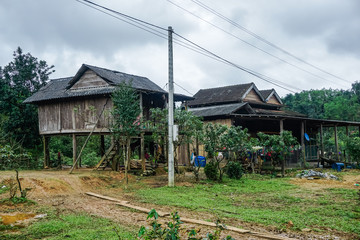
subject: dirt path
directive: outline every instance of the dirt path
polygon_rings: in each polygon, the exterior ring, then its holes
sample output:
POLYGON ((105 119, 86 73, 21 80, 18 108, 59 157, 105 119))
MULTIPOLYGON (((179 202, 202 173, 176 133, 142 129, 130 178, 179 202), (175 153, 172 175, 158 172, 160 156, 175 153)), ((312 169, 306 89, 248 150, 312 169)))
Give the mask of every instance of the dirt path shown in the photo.
MULTIPOLYGON (((122 207, 118 206, 111 202, 88 196, 84 193, 89 191, 123 200, 129 201, 133 204, 151 209, 154 208, 166 212, 178 211, 181 217, 191 218, 200 220, 213 219, 216 217, 209 213, 196 212, 181 208, 173 209, 167 206, 157 206, 153 204, 147 204, 136 202, 133 195, 123 189, 123 175, 119 173, 109 172, 98 172, 87 170, 77 170, 75 174, 69 175, 67 171, 52 171, 20 171, 20 177, 23 187, 33 188, 27 196, 41 205, 55 208, 58 213, 65 212, 83 212, 111 219, 123 225, 133 229, 138 229, 142 225, 148 225, 149 221, 146 221, 146 214, 122 207)), ((294 233, 290 232, 279 234, 275 228, 261 226, 232 219, 225 223, 229 225, 253 231, 287 237, 293 237, 297 239, 330 239, 329 235, 324 236, 298 232, 294 233)), ((183 224, 183 229, 198 229, 200 235, 205 234, 214 230, 208 227, 192 224, 183 224)), ((158 187, 165 184, 157 178, 147 178, 143 182, 146 186, 153 187, 158 187)), ((231 234, 236 239, 264 239, 245 234, 240 234, 232 232, 224 231, 224 236, 231 234)), ((15 176, 14 172, 1 172, 0 182, 15 176)), ((129 183, 136 183, 138 179, 132 175, 129 183)), ((0 206, 0 212, 7 211, 0 206)), ((169 218, 165 218, 160 221, 166 222, 169 218)), ((300 184, 296 180, 294 184, 300 184)), ((0 198, 5 197, 0 195, 0 198)))

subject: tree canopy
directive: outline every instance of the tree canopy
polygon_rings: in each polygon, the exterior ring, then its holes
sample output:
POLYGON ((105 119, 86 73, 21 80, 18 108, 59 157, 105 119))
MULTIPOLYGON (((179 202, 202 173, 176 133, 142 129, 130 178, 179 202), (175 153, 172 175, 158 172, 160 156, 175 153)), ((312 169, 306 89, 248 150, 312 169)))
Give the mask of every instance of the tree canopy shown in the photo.
POLYGON ((54 72, 54 66, 48 66, 45 60, 39 60, 28 53, 24 54, 22 50, 19 46, 13 54, 13 60, 3 68, 0 67, 0 112, 3 131, 8 134, 9 137, 21 142, 24 147, 31 148, 40 143, 38 124, 37 110, 35 106, 28 104, 23 104, 24 100, 29 97, 43 86, 49 78, 49 75, 54 72))
POLYGON ((360 116, 360 82, 354 82, 350 90, 337 90, 331 89, 311 90, 303 91, 299 93, 291 94, 286 95, 283 99, 284 104, 291 110, 301 113, 306 114, 308 117, 320 119, 328 119, 341 120, 356 121, 360 116))

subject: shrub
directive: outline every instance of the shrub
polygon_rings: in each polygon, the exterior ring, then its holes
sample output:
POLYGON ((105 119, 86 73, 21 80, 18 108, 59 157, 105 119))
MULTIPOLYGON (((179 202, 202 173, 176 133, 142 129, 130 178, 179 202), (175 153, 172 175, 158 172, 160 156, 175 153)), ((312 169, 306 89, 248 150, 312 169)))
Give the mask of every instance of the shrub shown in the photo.
POLYGON ((212 161, 211 161, 205 166, 204 171, 206 176, 209 180, 213 180, 214 181, 218 180, 218 170, 217 163, 216 163, 212 161))
POLYGON ((242 176, 243 172, 242 165, 238 162, 230 161, 227 166, 226 173, 229 177, 229 178, 234 179, 240 179, 242 176))
MULTIPOLYGON (((172 221, 167 222, 167 224, 162 227, 162 224, 158 223, 159 216, 155 209, 152 209, 148 214, 147 220, 148 219, 154 218, 151 224, 151 228, 147 228, 142 225, 138 233, 138 239, 145 240, 181 240, 180 234, 182 221, 181 222, 180 217, 177 212, 171 214, 172 221)), ((187 240, 201 240, 205 239, 210 240, 220 240, 220 236, 222 231, 227 227, 218 220, 217 219, 216 223, 216 230, 212 233, 207 233, 205 238, 200 237, 199 239, 197 236, 197 231, 194 229, 188 230, 188 236, 187 240)), ((236 240, 229 235, 223 239, 230 240, 236 240)))
POLYGON ((0 142, 0 170, 6 170, 18 168, 29 168, 30 163, 32 159, 32 158, 31 154, 27 152, 22 149, 15 149, 18 147, 11 146, 8 144, 2 145, 0 142))

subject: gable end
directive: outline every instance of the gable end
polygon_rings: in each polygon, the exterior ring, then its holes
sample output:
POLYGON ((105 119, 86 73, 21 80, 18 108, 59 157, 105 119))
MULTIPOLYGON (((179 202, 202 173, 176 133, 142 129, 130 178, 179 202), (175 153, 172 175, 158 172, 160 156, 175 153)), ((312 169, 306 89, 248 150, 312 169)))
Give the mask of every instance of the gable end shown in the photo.
POLYGON ((102 87, 106 87, 110 85, 105 81, 105 80, 98 76, 95 72, 91 70, 86 70, 88 71, 85 71, 77 82, 69 89, 74 90, 75 90, 87 88, 102 87))

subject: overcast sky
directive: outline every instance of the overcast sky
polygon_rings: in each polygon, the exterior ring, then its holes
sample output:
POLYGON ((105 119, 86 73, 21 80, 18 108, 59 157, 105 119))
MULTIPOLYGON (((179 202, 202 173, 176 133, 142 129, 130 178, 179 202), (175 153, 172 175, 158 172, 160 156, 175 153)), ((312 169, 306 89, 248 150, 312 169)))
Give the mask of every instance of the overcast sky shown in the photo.
MULTIPOLYGON (((172 26, 175 32, 189 39, 203 47, 234 63, 295 87, 294 91, 325 88, 342 89, 350 89, 352 82, 360 79, 360 1, 356 0, 203 0, 200 1, 240 25, 305 61, 344 80, 335 77, 318 70, 262 42, 211 13, 190 0, 170 0, 194 14, 194 16, 165 0, 93 0, 95 2, 121 12, 165 28, 172 26), (207 21, 200 20, 195 15, 207 21)), ((163 88, 168 80, 168 53, 167 40, 144 31, 86 6, 74 0, 0 0, 0 66, 4 66, 12 60, 12 53, 19 46, 39 59, 46 60, 49 65, 55 65, 56 72, 50 78, 74 76, 82 63, 147 77, 163 88)), ((242 71, 199 54, 175 44, 174 49, 174 67, 175 91, 189 95, 179 85, 193 94, 202 88, 206 88, 254 82, 260 90, 274 88, 282 97, 289 92, 242 71)))

